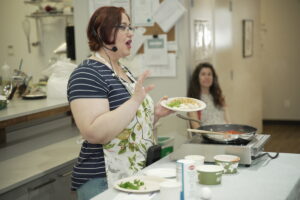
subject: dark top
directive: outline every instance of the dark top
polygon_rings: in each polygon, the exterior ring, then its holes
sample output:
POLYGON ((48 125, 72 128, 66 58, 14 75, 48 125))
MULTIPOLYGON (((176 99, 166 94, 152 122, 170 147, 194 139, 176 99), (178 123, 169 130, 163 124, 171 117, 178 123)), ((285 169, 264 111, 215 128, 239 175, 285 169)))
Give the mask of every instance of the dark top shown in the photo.
MULTIPOLYGON (((113 76, 113 71, 109 67, 102 63, 91 59, 87 59, 78 66, 71 75, 68 83, 67 94, 69 103, 70 102, 76 99, 85 98, 103 98, 108 99, 110 108, 110 110, 114 110, 121 105, 131 97, 126 89, 119 80, 119 79, 113 76)), ((106 177, 103 148, 101 144, 91 144, 86 141, 84 141, 76 164, 74 165, 72 177, 72 185, 71 189, 75 190, 92 178, 106 177)))

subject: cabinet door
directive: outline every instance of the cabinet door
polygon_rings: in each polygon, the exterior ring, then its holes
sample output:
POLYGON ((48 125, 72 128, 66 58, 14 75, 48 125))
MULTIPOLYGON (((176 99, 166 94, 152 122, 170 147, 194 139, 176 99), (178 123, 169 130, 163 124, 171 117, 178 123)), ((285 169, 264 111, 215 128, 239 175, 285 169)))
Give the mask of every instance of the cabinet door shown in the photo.
POLYGON ((55 194, 54 188, 54 184, 56 181, 56 179, 50 176, 47 176, 40 178, 10 191, 0 196, 0 200, 51 200, 55 199, 54 192, 55 194))
POLYGON ((45 176, 39 178, 10 191, 4 194, 0 195, 0 200, 76 200, 75 192, 70 191, 71 185, 71 175, 73 166, 75 161, 74 161, 59 169, 45 176))
POLYGON ((53 200, 55 196, 55 192, 54 185, 56 181, 57 180, 53 177, 47 177, 49 176, 40 179, 36 181, 35 182, 33 185, 28 187, 28 199, 31 200, 53 200))
POLYGON ((0 195, 0 200, 28 200, 28 195, 27 188, 25 187, 20 187, 18 188, 17 188, 4 194, 0 195))
POLYGON ((76 199, 75 196, 75 192, 72 192, 71 189, 71 181, 72 167, 70 168, 65 169, 67 170, 61 170, 57 175, 56 181, 54 185, 55 191, 55 199, 69 199, 71 200, 76 199))

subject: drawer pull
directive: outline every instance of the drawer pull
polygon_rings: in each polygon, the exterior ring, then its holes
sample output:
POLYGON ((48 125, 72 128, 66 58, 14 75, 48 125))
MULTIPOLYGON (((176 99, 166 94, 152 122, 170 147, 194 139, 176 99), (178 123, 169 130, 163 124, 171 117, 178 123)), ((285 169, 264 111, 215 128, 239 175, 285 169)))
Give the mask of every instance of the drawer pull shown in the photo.
POLYGON ((43 183, 32 188, 28 188, 28 191, 33 191, 43 187, 52 183, 56 181, 56 179, 49 179, 49 180, 43 183))
POLYGON ((71 172, 73 171, 70 171, 63 174, 59 174, 58 176, 61 177, 65 177, 73 173, 71 172))

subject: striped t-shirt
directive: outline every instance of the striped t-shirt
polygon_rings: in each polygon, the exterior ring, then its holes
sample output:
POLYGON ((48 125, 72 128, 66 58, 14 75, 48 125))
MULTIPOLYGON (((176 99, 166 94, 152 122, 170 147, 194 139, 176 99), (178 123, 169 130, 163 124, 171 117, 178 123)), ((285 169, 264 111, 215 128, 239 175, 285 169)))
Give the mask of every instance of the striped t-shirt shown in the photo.
MULTIPOLYGON (((76 99, 85 98, 103 98, 108 99, 110 110, 114 110, 130 98, 130 95, 118 78, 113 76, 113 71, 107 66, 100 62, 91 59, 87 59, 78 66, 71 75, 68 84, 68 88, 67 92, 68 96, 68 101, 70 102, 76 99)), ((103 148, 101 144, 91 144, 86 141, 84 141, 76 164, 74 165, 72 177, 72 190, 75 190, 90 179, 94 178, 105 177, 106 175, 103 148)))

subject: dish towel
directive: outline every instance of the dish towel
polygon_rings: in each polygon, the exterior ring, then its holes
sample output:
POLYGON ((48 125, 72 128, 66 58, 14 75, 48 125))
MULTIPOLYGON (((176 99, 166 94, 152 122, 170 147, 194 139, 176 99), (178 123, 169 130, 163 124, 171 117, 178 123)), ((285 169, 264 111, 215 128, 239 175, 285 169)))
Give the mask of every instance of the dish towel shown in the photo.
POLYGON ((112 200, 150 200, 155 196, 157 195, 157 191, 156 193, 143 194, 139 194, 125 193, 120 193, 112 200))

